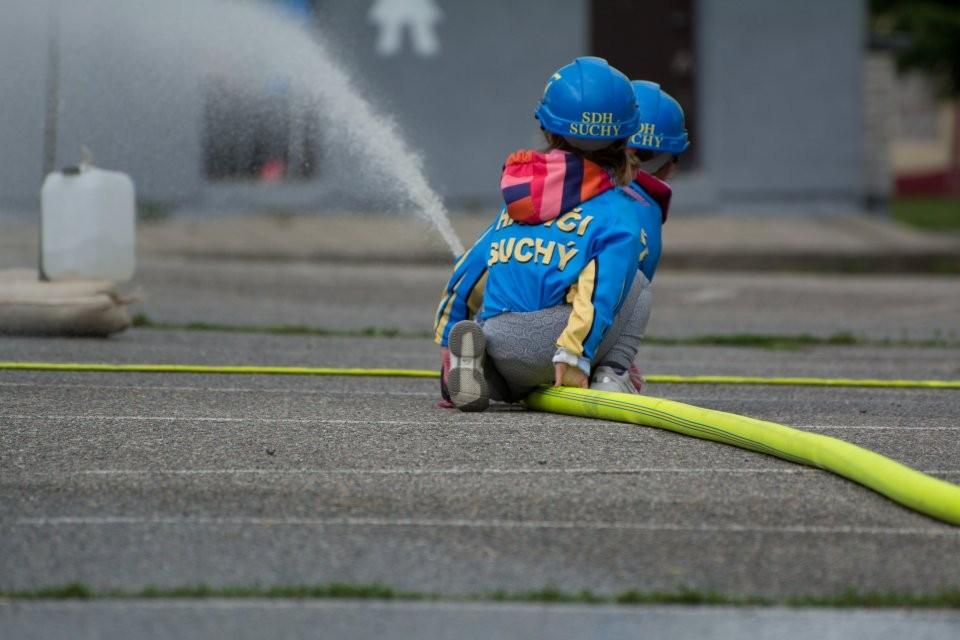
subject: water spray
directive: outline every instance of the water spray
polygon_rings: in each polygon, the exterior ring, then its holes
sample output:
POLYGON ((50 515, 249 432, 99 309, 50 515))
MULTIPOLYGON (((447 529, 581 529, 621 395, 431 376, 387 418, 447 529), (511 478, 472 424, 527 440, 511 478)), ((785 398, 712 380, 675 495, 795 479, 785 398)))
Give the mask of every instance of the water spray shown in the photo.
MULTIPOLYGON (((74 58, 82 61, 84 48, 98 46, 99 29, 119 29, 130 36, 124 56, 111 60, 108 68, 97 70, 101 74, 136 75, 159 78, 146 100, 154 105, 180 99, 178 90, 163 84, 169 78, 223 78, 243 96, 256 96, 273 85, 282 86, 290 103, 284 106, 284 116, 301 125, 309 119, 318 124, 336 152, 359 175, 363 190, 391 196, 397 209, 410 209, 437 231, 455 256, 463 253, 463 246, 452 227, 440 196, 429 186, 421 158, 407 143, 393 119, 372 106, 323 42, 322 23, 319 30, 271 3, 229 0, 85 0, 81 9, 63 2, 50 5, 62 7, 61 23, 81 17, 95 25, 70 42, 74 58)), ((127 97, 135 107, 146 99, 142 94, 127 97)), ((131 117, 138 117, 136 108, 130 110, 131 117)))
MULTIPOLYGON (((463 254, 464 248, 452 227, 441 198, 430 186, 425 174, 421 157, 409 147, 395 122, 388 114, 380 113, 362 96, 349 76, 334 60, 319 34, 308 31, 300 22, 261 3, 238 4, 221 0, 191 0, 188 6, 208 5, 232 16, 231 22, 243 33, 252 36, 247 45, 270 71, 290 78, 296 91, 302 111, 319 118, 327 125, 324 129, 332 138, 338 138, 345 150, 356 149, 367 168, 364 176, 372 189, 386 181, 401 197, 404 204, 413 208, 416 214, 435 228, 455 256, 463 254)), ((223 21, 217 21, 213 30, 224 31, 223 21)), ((238 44, 231 39, 230 46, 238 44)))

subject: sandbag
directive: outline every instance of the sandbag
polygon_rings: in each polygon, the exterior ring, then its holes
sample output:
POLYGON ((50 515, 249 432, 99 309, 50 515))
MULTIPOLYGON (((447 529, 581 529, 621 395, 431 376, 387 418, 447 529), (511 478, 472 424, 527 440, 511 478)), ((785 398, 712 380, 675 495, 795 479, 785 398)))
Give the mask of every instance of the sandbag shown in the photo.
POLYGON ((0 334, 15 335, 104 336, 126 329, 132 323, 126 306, 133 300, 120 294, 113 282, 98 280, 68 280, 52 282, 40 281, 36 271, 28 269, 0 270, 0 334))

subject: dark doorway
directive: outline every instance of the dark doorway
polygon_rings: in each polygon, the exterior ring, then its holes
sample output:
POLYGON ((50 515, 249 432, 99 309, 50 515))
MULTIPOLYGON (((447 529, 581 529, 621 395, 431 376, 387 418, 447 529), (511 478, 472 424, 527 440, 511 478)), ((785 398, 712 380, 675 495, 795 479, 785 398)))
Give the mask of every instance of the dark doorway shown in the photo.
POLYGON ((684 156, 682 166, 696 165, 697 159, 697 105, 696 101, 695 0, 593 0, 591 4, 591 53, 605 58, 632 79, 652 80, 678 100, 684 109, 687 127, 692 143, 688 152, 684 156))
MULTIPOLYGON (((204 85, 204 164, 207 178, 213 181, 248 181, 271 182, 306 180, 316 177, 320 138, 317 123, 311 113, 312 107, 290 79, 281 74, 262 77, 258 82, 214 75, 207 78, 204 85)), ((310 29, 315 13, 314 0, 270 0, 289 19, 300 21, 304 29, 310 29)))
POLYGON ((205 172, 208 179, 216 181, 233 180, 268 182, 309 179, 316 176, 317 126, 303 102, 283 78, 252 88, 221 77, 209 77, 205 82, 204 134, 203 141, 205 172))

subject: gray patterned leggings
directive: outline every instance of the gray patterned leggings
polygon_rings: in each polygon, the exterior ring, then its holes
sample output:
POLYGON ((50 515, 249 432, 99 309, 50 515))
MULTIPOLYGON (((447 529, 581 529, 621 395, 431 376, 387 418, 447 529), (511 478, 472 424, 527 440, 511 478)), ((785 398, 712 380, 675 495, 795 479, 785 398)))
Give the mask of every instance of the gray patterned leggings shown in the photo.
MULTIPOLYGON (((533 312, 501 314, 484 322, 482 326, 487 343, 484 374, 491 386, 493 400, 514 401, 522 398, 535 388, 543 384, 552 384, 554 380, 554 366, 552 358, 556 350, 556 340, 567 325, 572 307, 568 303, 533 312)), ((634 361, 650 315, 652 299, 651 282, 639 271, 613 325, 608 330, 592 363, 594 367, 604 365, 627 370, 634 361)))

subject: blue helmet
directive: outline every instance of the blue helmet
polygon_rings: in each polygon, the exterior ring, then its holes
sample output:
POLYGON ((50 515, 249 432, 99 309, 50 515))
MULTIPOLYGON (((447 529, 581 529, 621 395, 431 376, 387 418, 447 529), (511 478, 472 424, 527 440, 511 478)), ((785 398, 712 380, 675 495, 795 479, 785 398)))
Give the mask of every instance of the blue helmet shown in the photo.
POLYGON ((665 152, 677 155, 685 151, 690 145, 685 125, 685 117, 681 106, 674 98, 660 88, 658 84, 653 82, 638 80, 631 83, 635 93, 641 117, 641 121, 638 130, 629 140, 628 147, 634 149, 644 149, 656 152, 665 152))
POLYGON ((628 138, 637 131, 640 122, 635 96, 629 81, 623 73, 608 64, 606 60, 596 57, 579 57, 553 74, 546 85, 543 96, 535 112, 535 116, 545 130, 569 139, 611 141, 628 138))

